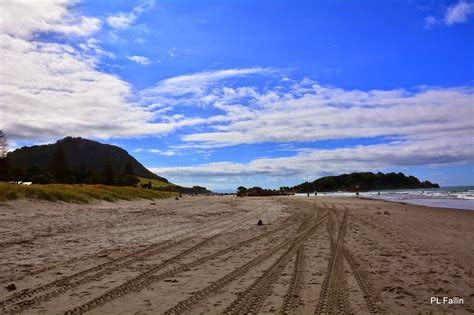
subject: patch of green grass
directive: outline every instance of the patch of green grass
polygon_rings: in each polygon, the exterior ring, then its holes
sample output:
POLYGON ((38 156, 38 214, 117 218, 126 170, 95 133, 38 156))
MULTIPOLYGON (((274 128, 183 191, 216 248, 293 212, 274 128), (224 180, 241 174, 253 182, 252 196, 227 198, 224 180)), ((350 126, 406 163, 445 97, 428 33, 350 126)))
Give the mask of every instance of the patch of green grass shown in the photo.
POLYGON ((4 183, 0 183, 0 202, 22 198, 37 199, 52 201, 61 201, 73 203, 87 203, 96 200, 104 200, 113 202, 119 200, 148 199, 155 199, 173 197, 176 193, 130 187, 122 187, 99 185, 70 185, 62 184, 40 185, 20 185, 4 183))
POLYGON ((154 179, 150 179, 142 177, 138 177, 138 179, 141 181, 137 184, 139 185, 144 184, 148 184, 150 181, 152 185, 152 187, 160 187, 177 186, 174 184, 169 182, 165 182, 154 179))

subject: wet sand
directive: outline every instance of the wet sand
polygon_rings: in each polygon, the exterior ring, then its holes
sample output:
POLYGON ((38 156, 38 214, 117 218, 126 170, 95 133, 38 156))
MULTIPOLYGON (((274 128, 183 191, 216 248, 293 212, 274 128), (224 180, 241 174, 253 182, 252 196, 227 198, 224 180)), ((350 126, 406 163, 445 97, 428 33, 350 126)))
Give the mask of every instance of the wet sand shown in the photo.
POLYGON ((241 313, 288 313, 303 314, 326 313, 406 313, 429 312, 469 314, 473 312, 474 284, 474 212, 351 198, 319 198, 291 197, 253 198, 221 197, 186 197, 181 199, 126 201, 114 203, 103 202, 85 205, 23 200, 0 204, 0 313, 48 314, 67 313, 74 314, 241 313), (465 304, 455 305, 431 303, 431 297, 460 297, 465 304), (17 290, 7 290, 9 284, 15 284, 17 290), (264 222, 263 226, 256 226, 259 218, 264 222))

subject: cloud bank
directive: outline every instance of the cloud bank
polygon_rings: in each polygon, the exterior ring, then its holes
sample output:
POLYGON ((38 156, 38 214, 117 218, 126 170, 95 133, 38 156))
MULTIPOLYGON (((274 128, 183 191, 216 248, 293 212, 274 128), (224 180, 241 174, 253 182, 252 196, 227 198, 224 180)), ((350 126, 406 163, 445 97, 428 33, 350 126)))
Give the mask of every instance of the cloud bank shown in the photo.
MULTIPOLYGON (((99 19, 91 17, 85 17, 73 12, 74 1, 57 1, 51 0, 38 2, 31 1, 11 2, 2 6, 2 20, 0 28, 0 82, 1 128, 6 131, 12 140, 40 140, 53 139, 69 135, 78 135, 97 138, 127 137, 162 134, 183 126, 196 124, 201 121, 192 119, 167 119, 158 121, 154 113, 143 108, 131 100, 134 91, 130 85, 118 77, 100 70, 99 65, 103 57, 115 58, 114 55, 101 49, 100 42, 91 36, 100 28, 101 23, 99 19), (62 35, 72 35, 76 36, 71 43, 55 38, 62 35)), ((145 57, 133 56, 134 61, 144 64, 148 61, 145 57)), ((144 4, 136 13, 145 10, 144 4)))

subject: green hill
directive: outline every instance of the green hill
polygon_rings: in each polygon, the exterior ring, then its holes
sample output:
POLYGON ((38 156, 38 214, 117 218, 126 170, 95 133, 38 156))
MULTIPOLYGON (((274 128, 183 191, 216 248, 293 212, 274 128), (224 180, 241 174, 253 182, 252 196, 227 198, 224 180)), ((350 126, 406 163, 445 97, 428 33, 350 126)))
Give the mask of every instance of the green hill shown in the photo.
POLYGON ((420 180, 413 176, 406 176, 402 173, 381 173, 364 172, 358 173, 345 174, 337 176, 329 176, 320 178, 312 182, 306 182, 291 188, 284 188, 287 190, 299 193, 313 192, 348 191, 353 192, 375 190, 398 189, 431 188, 439 188, 439 184, 434 184, 428 181, 420 182, 420 180))
POLYGON ((8 154, 8 161, 9 165, 22 168, 30 174, 36 174, 45 171, 53 172, 53 157, 59 146, 61 146, 65 160, 70 170, 80 172, 92 172, 96 174, 102 173, 106 162, 111 164, 112 171, 116 173, 122 173, 128 162, 132 164, 133 175, 158 181, 167 183, 168 180, 153 173, 146 168, 125 150, 119 147, 90 140, 81 138, 67 137, 53 144, 39 145, 28 147, 23 147, 8 154))

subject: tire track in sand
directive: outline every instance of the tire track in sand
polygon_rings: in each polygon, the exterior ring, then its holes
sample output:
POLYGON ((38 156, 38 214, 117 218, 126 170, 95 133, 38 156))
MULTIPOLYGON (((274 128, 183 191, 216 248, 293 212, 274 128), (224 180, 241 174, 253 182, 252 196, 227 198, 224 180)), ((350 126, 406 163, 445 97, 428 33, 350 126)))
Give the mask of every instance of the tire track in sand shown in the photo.
MULTIPOLYGON (((272 256, 277 252, 291 243, 298 234, 291 239, 287 239, 271 249, 248 262, 230 273, 219 279, 200 291, 194 293, 186 299, 181 301, 177 304, 164 312, 163 315, 180 314, 190 309, 195 305, 203 302, 207 298, 215 294, 225 286, 239 277, 244 275, 253 268, 272 256)), ((303 222, 298 229, 298 233, 308 224, 308 220, 304 219, 303 222)))
MULTIPOLYGON (((181 245, 191 240, 194 236, 190 236, 175 242, 166 241, 150 245, 144 248, 126 255, 81 271, 46 284, 33 289, 26 289, 18 293, 13 295, 0 303, 0 308, 3 313, 18 313, 42 302, 65 293, 68 291, 86 283, 98 280, 103 276, 126 267, 145 258, 158 254, 173 247, 181 245)), ((190 248, 178 255, 174 257, 174 260, 179 259, 193 251, 205 245, 224 233, 230 230, 242 222, 240 221, 226 222, 224 226, 219 228, 226 228, 225 229, 190 248)), ((181 235, 199 233, 208 230, 210 231, 218 228, 209 224, 196 230, 190 231, 181 235)))
MULTIPOLYGON (((368 312, 372 314, 383 314, 387 312, 379 295, 375 291, 366 274, 360 267, 356 259, 345 245, 343 248, 343 254, 346 261, 350 269, 365 300, 368 312)), ((345 211, 348 211, 348 207, 345 205, 343 205, 345 211)))
POLYGON ((348 208, 346 208, 343 215, 342 221, 338 230, 337 238, 334 240, 333 234, 334 232, 334 219, 332 213, 330 216, 328 226, 328 230, 330 238, 331 248, 331 253, 327 269, 326 277, 324 279, 317 307, 316 306, 315 314, 327 314, 344 313, 342 314, 352 313, 348 299, 344 276, 344 267, 343 263, 344 259, 344 237, 347 226, 348 214, 348 208))
POLYGON ((296 308, 300 299, 299 293, 301 289, 302 276, 304 265, 304 248, 300 247, 297 251, 292 276, 287 292, 284 297, 284 299, 280 313, 283 314, 290 314, 292 310, 296 308))
MULTIPOLYGON (((272 288, 272 283, 277 280, 284 268, 295 254, 301 247, 306 240, 310 237, 325 220, 326 215, 315 222, 308 228, 299 233, 291 243, 289 247, 272 266, 268 269, 246 290, 238 294, 237 299, 233 302, 224 310, 223 314, 256 314, 258 313, 266 298, 271 294, 272 288)), ((314 218, 309 222, 314 222, 314 218)))
MULTIPOLYGON (((292 310, 296 308, 301 300, 300 295, 301 287, 303 278, 304 262, 304 248, 302 245, 297 251, 293 269, 291 279, 280 310, 280 314, 291 314, 292 310)), ((317 220, 319 217, 320 213, 316 204, 315 203, 314 207, 317 212, 317 220)), ((324 203, 325 210, 329 210, 328 209, 324 203)))
MULTIPOLYGON (((366 274, 360 267, 355 257, 350 252, 346 246, 344 246, 343 249, 344 258, 347 263, 352 274, 355 279, 364 299, 365 300, 368 312, 372 314, 382 314, 387 312, 379 295, 375 291, 366 274)), ((341 204, 345 211, 349 211, 347 205, 341 204)))
POLYGON ((294 215, 285 220, 282 224, 274 229, 228 247, 188 263, 182 264, 169 270, 159 274, 155 274, 168 266, 176 262, 181 258, 198 248, 203 246, 208 243, 218 235, 207 239, 187 250, 179 254, 160 263, 149 266, 147 270, 139 275, 93 299, 81 305, 68 310, 63 314, 81 314, 96 308, 112 301, 130 293, 139 291, 155 282, 171 277, 195 267, 208 261, 233 251, 276 233, 289 227, 289 223, 294 219, 294 215))
POLYGON ((383 306, 381 298, 375 293, 371 284, 368 280, 366 275, 360 268, 353 255, 344 247, 344 256, 357 282, 359 287, 363 294, 369 313, 374 314, 382 314, 386 313, 384 306, 383 306))

